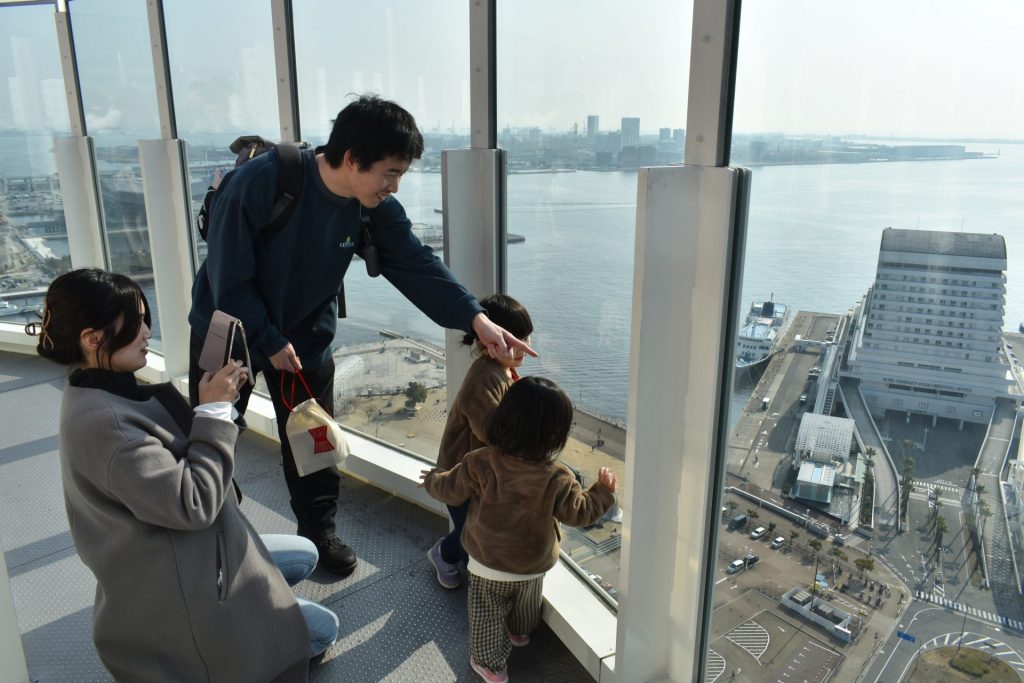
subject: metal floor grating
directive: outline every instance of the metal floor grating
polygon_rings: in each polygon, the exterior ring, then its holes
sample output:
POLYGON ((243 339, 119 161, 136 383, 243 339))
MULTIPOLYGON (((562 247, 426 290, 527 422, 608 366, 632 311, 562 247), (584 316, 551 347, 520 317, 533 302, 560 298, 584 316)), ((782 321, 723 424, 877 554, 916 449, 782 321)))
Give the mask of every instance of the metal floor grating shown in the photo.
MULTIPOLYGON (((438 585, 424 553, 447 528, 443 519, 373 487, 343 477, 338 519, 338 534, 358 551, 361 565, 353 575, 339 582, 319 570, 295 589, 298 595, 321 602, 338 613, 342 628, 338 641, 311 671, 310 681, 358 683, 380 681, 425 683, 480 680, 469 668, 465 589, 446 591, 438 585)), ((0 541, 9 575, 31 681, 69 683, 111 680, 96 656, 90 637, 95 580, 78 559, 70 539, 63 503, 57 452, 57 422, 66 369, 35 357, 0 352, 0 541)), ((239 441, 235 476, 245 496, 242 508, 260 533, 286 533, 295 531, 275 443, 247 432, 239 441)), ((544 624, 525 649, 513 651, 508 674, 517 681, 560 682, 591 681, 591 677, 544 624)))

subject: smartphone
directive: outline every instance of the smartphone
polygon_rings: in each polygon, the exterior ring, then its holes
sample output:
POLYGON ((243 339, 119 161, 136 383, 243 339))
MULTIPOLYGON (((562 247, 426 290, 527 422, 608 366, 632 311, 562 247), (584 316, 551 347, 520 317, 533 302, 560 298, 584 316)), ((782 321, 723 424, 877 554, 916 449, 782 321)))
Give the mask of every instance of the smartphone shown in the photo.
MULTIPOLYGON (((248 349, 245 340, 244 329, 240 320, 217 309, 213 314, 198 362, 200 368, 211 373, 215 373, 225 366, 232 358, 232 351, 236 342, 236 336, 241 343, 246 367, 251 367, 248 349)), ((249 382, 254 383, 251 371, 249 377, 249 382)))

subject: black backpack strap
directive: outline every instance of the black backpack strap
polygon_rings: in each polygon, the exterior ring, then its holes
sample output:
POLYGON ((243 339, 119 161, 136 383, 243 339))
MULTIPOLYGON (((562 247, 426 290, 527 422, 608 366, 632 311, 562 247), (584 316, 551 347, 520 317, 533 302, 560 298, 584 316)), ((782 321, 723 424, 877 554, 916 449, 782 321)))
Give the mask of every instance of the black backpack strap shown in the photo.
POLYGON ((278 177, 275 201, 266 224, 261 230, 260 240, 267 241, 274 237, 287 222, 300 198, 303 190, 304 176, 302 153, 298 146, 286 143, 282 143, 276 146, 278 157, 278 177))

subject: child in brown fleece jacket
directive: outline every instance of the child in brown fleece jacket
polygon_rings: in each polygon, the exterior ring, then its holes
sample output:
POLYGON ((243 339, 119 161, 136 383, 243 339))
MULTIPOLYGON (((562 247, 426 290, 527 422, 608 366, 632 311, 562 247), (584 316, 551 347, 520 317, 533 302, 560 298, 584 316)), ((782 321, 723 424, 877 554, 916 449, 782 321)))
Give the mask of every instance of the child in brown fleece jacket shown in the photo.
MULTIPOLYGON (((467 334, 462 341, 464 345, 473 346, 474 361, 468 370, 450 409, 441 441, 437 461, 437 469, 449 470, 459 463, 468 452, 487 445, 487 431, 492 417, 499 403, 514 381, 519 378, 517 371, 524 361, 524 353, 519 351, 508 357, 491 357, 485 346, 472 335, 467 334)), ((436 571, 438 583, 446 589, 456 589, 463 583, 458 566, 469 561, 460 539, 469 503, 464 503, 448 506, 453 528, 428 551, 427 556, 436 571)), ((490 320, 528 344, 533 330, 533 324, 525 307, 511 296, 496 294, 480 300, 490 320)))
POLYGON ((617 477, 606 468, 600 468, 597 482, 584 492, 570 469, 556 460, 566 444, 574 415, 569 397, 552 381, 538 377, 524 377, 511 386, 493 414, 487 434, 488 446, 472 451, 449 471, 427 470, 423 472, 424 485, 429 495, 452 506, 468 501, 468 512, 461 541, 469 556, 470 589, 468 598, 471 640, 471 666, 484 680, 499 683, 509 680, 505 670, 511 646, 523 647, 529 642, 528 634, 539 624, 544 573, 557 562, 561 537, 559 522, 579 528, 596 522, 614 503, 617 477))

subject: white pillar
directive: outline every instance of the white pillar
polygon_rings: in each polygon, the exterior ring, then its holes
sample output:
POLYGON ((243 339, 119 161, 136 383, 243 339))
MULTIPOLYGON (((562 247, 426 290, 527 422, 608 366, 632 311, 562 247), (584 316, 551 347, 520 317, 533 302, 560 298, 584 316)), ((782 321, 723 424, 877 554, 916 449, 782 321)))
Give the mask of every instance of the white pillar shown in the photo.
POLYGON ((54 148, 59 178, 72 265, 76 268, 90 267, 103 268, 107 267, 105 242, 102 227, 103 222, 94 148, 92 138, 86 136, 54 138, 54 148))
POLYGON ((727 321, 735 317, 749 172, 741 169, 686 167, 640 169, 633 297, 625 473, 622 503, 624 516, 615 676, 618 681, 646 681, 663 675, 674 681, 696 680, 706 643, 714 558, 713 533, 717 519, 715 502, 724 482, 720 450, 724 448, 734 335, 727 321))
MULTIPOLYGON (((497 149, 462 149, 442 151, 442 195, 444 234, 443 256, 445 262, 463 285, 479 298, 502 291, 506 289, 504 198, 505 152, 497 149)), ((472 360, 467 348, 460 344, 464 332, 449 330, 446 334, 446 375, 449 407, 472 360)))
POLYGON ((184 142, 180 140, 158 139, 139 141, 139 147, 145 202, 154 272, 154 280, 158 306, 166 373, 170 378, 186 374, 188 370, 190 329, 186 318, 191 307, 192 257, 191 202, 184 142))

